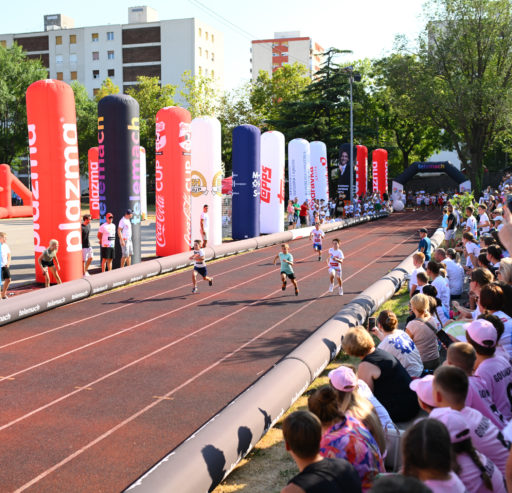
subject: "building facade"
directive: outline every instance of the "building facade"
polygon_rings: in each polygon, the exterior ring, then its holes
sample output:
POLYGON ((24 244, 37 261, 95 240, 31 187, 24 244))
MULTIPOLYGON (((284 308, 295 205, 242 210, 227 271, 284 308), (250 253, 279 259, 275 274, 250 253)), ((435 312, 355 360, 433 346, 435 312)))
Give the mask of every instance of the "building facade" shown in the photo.
POLYGON ((273 39, 253 40, 251 49, 252 57, 252 66, 251 71, 253 81, 257 79, 260 70, 263 70, 270 74, 285 64, 293 65, 295 62, 305 65, 308 70, 311 77, 319 70, 322 62, 322 54, 324 50, 320 45, 308 37, 301 37, 298 31, 292 32, 276 32, 273 39))
POLYGON ((223 88, 224 76, 224 44, 223 33, 195 18, 158 21, 158 13, 146 6, 128 8, 129 24, 119 24, 76 28, 73 20, 60 14, 45 16, 45 31, 20 34, 0 34, 0 45, 8 47, 15 42, 23 47, 29 58, 40 58, 48 71, 49 78, 71 82, 75 79, 85 86, 91 97, 96 93, 105 79, 109 78, 124 91, 135 84, 138 76, 159 77, 160 83, 182 86, 182 76, 185 71, 190 71, 192 75, 205 75, 214 78, 219 88, 223 88))

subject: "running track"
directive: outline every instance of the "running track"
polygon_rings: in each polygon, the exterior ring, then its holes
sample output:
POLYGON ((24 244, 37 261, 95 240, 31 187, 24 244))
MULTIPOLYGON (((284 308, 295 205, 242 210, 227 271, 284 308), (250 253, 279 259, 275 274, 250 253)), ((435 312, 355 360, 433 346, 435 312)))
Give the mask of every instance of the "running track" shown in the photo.
POLYGON ((437 212, 401 214, 327 235, 325 246, 330 247, 330 238, 339 237, 344 255, 345 295, 329 294, 325 262, 319 263, 307 239, 290 243, 301 293, 296 298, 290 285, 285 293, 281 291, 278 268, 270 263, 280 247, 275 246, 209 263, 209 273, 214 276, 214 287, 199 283, 199 294, 191 295, 190 271, 177 273, 91 298, 7 325, 0 330, 0 441, 0 491, 75 492, 119 492, 186 438, 354 297, 397 264, 415 249, 418 239, 416 231, 419 225, 433 228, 439 223, 437 212))

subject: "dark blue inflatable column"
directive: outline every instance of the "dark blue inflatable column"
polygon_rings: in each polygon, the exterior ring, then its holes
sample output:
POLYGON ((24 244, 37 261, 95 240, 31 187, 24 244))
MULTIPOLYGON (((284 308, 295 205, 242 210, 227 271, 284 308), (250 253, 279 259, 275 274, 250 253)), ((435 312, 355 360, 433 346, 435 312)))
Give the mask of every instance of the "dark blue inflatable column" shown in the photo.
POLYGON ((132 224, 132 236, 134 251, 132 258, 132 263, 137 263, 141 261, 141 234, 140 227, 141 217, 140 182, 140 145, 139 104, 132 96, 116 94, 104 97, 98 102, 98 150, 100 209, 100 224, 105 223, 107 211, 114 215, 114 221, 116 228, 115 258, 113 264, 115 268, 119 267, 121 256, 121 248, 117 232, 119 222, 128 208, 133 211, 132 224))
POLYGON ((232 159, 232 175, 233 179, 232 198, 232 236, 234 240, 238 240, 260 236, 260 144, 261 140, 260 131, 257 127, 250 125, 240 125, 233 130, 232 159))

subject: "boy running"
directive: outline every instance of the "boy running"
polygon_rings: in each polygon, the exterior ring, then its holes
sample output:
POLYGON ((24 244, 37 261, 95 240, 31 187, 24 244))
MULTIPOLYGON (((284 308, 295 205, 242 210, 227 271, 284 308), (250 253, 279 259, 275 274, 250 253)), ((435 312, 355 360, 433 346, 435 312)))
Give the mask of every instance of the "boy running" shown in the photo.
POLYGON ((195 261, 194 268, 192 272, 192 278, 193 286, 192 293, 194 294, 198 292, 197 285, 197 275, 198 273, 202 276, 205 281, 208 281, 210 287, 213 285, 213 278, 207 276, 207 270, 205 260, 205 256, 204 252, 201 248, 202 240, 194 240, 194 247, 192 256, 188 258, 195 261))
POLYGON ((319 230, 319 222, 315 222, 315 228, 311 231, 310 236, 310 240, 313 240, 313 248, 315 252, 318 252, 318 261, 321 261, 322 241, 325 234, 320 228, 319 230))
POLYGON ((291 281, 295 288, 295 294, 297 297, 299 293, 298 286, 294 273, 293 268, 293 256, 289 252, 289 245, 285 243, 281 245, 282 252, 275 256, 274 261, 274 265, 276 265, 277 260, 280 259, 280 269, 282 284, 282 290, 285 291, 287 284, 287 276, 291 281))
POLYGON ((342 276, 342 265, 344 257, 343 253, 340 248, 340 244, 339 239, 333 239, 333 247, 329 249, 329 258, 327 262, 329 269, 328 269, 330 280, 329 292, 333 292, 334 288, 334 281, 335 277, 337 278, 339 287, 339 295, 343 295, 342 276))

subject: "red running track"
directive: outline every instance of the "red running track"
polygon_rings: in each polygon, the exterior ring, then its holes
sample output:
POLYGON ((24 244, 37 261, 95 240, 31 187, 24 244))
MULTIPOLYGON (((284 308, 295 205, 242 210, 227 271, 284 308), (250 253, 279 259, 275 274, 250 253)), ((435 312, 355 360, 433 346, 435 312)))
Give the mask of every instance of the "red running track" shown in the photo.
POLYGON ((308 239, 297 240, 291 243, 300 290, 299 296, 294 296, 292 287, 282 293, 278 268, 271 263, 280 247, 274 246, 208 264, 209 273, 214 276, 214 287, 200 282, 198 295, 191 295, 190 271, 177 273, 101 295, 10 324, 0 330, 0 390, 2 397, 0 412, 0 491, 75 492, 107 492, 120 491, 191 434, 354 297, 396 265, 416 248, 418 226, 436 227, 438 212, 397 214, 386 219, 328 234, 324 245, 328 248, 333 237, 339 237, 345 256, 344 271, 345 295, 329 294, 326 264, 318 262, 308 239))

